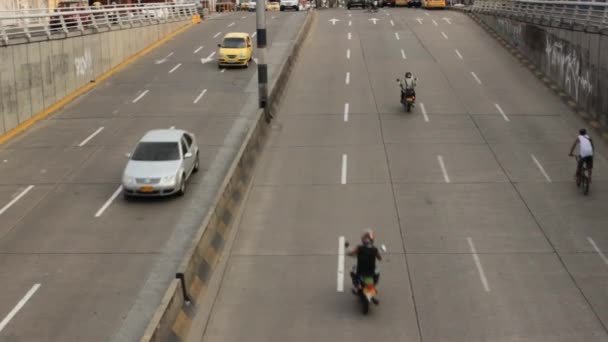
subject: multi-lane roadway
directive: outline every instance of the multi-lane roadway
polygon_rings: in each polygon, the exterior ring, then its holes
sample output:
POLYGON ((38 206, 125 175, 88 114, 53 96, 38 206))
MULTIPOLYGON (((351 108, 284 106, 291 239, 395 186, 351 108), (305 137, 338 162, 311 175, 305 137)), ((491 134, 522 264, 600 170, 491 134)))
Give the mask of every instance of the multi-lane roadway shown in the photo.
MULTIPOLYGON (((217 67, 214 54, 225 33, 234 31, 255 34, 255 13, 238 12, 214 17, 174 38, 106 81, 90 92, 18 138, 0 147, 0 341, 56 342, 109 341, 119 332, 121 336, 139 336, 161 298, 196 230, 253 117, 256 108, 255 63, 248 69, 225 70, 217 67), (148 129, 171 127, 185 129, 196 134, 200 149, 201 171, 192 178, 185 197, 160 200, 124 201, 119 190, 126 155, 148 129)), ((279 46, 293 40, 305 17, 304 13, 280 13, 268 13, 269 37, 279 46)))
POLYGON ((567 154, 583 122, 532 74, 466 15, 459 12, 389 9, 372 14, 357 10, 321 10, 295 69, 249 191, 235 237, 219 286, 211 302, 212 310, 199 335, 191 340, 210 342, 357 341, 569 341, 608 341, 608 256, 608 181, 606 144, 596 138, 595 172, 590 195, 585 198, 574 184, 574 161, 567 154), (381 265, 380 304, 365 318, 350 290, 348 272, 353 260, 340 263, 339 238, 357 242, 363 228, 374 227, 377 240, 389 249, 381 265), (397 82, 407 70, 418 76, 417 105, 412 113, 405 113, 400 104, 397 82))

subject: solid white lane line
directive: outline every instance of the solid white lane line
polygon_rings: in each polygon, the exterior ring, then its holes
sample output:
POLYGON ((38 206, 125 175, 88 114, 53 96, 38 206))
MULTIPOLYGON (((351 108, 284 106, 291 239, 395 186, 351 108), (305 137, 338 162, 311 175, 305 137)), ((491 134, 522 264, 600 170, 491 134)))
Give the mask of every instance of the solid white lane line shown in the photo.
POLYGON ((257 35, 257 31, 255 32, 253 32, 251 36, 253 38, 257 35))
POLYGON ((463 58, 462 54, 460 53, 458 49, 455 49, 455 51, 458 57, 462 60, 463 58))
POLYGON ((349 20, 348 26, 352 26, 352 22, 353 21, 349 20))
POLYGON ((395 36, 397 40, 400 40, 400 37, 398 33, 396 32, 395 31, 395 36))
POLYGON ((351 40, 352 39, 352 35, 351 32, 348 32, 348 40, 351 40))
POLYGON ((394 24, 393 20, 390 20, 391 26, 394 26, 394 24))
POLYGON ((216 38, 221 35, 222 32, 220 32, 216 33, 213 37, 214 38, 216 38))
POLYGON ((552 182, 551 178, 549 176, 542 165, 541 164, 534 155, 535 154, 531 154, 531 156, 536 165, 539 169, 548 182, 552 182))
POLYGON ((503 117, 505 120, 505 121, 509 122, 510 120, 501 107, 497 104, 495 104, 495 106, 499 112, 503 117))
POLYGON ((231 23, 226 27, 231 27, 235 25, 235 22, 233 22, 231 23))
POLYGON ((34 188, 34 185, 30 185, 25 189, 18 195, 14 198, 8 203, 3 207, 0 210, 0 216, 16 203, 18 201, 23 197, 33 188, 34 188))
POLYGON ((203 49, 203 46, 198 47, 193 53, 196 54, 201 50, 203 49))
POLYGON ((347 183, 347 170, 348 164, 347 166, 348 161, 348 157, 347 154, 343 154, 342 159, 341 179, 341 184, 343 185, 347 183))
POLYGON ((482 83, 478 76, 474 73, 476 72, 471 72, 472 77, 473 76, 477 83, 481 85, 482 83))
POLYGON ((438 22, 437 24, 436 20, 433 19, 432 21, 435 26, 438 26, 438 22))
POLYGON ((41 284, 38 283, 32 286, 32 287, 26 294, 8 314, 0 323, 0 332, 4 331, 3 330, 19 311, 26 305, 29 300, 36 292, 40 288, 41 284))
POLYGON ((96 213, 95 216, 96 218, 101 216, 104 212, 118 196, 121 192, 123 190, 122 185, 118 187, 118 188, 112 195, 96 213))
POLYGON ((429 122, 429 118, 427 114, 426 107, 425 109, 424 103, 419 104, 421 105, 421 109, 425 122, 429 122))
POLYGON ((348 72, 346 73, 345 84, 348 85, 350 84, 350 72, 348 72))
POLYGON ((169 74, 173 73, 175 71, 180 67, 181 67, 181 65, 183 64, 179 63, 169 71, 169 74))
POLYGON ((608 265, 608 259, 604 254, 598 247, 595 242, 591 237, 589 237, 587 238, 589 242, 602 259, 604 262, 604 263, 608 265))
POLYGON ((144 91, 132 101, 132 103, 136 103, 144 97, 149 91, 150 90, 146 90, 144 91))
POLYGON ((448 39, 448 37, 446 33, 445 32, 441 32, 441 33, 446 40, 448 39))
POLYGON ((345 240, 344 236, 340 236, 339 239, 338 260, 337 277, 337 292, 343 292, 344 288, 344 270, 345 248, 345 240))
POLYGON ((403 49, 401 49, 401 54, 403 59, 407 59, 407 58, 403 49))
POLYGON ((103 125, 102 127, 99 128, 93 133, 81 142, 78 146, 81 147, 85 145, 87 143, 92 139, 104 129, 103 125))
POLYGON ((208 89, 204 89, 198 96, 194 101, 193 103, 196 104, 199 102, 202 97, 206 94, 207 90, 208 89))
POLYGON ((347 49, 346 54, 346 58, 349 59, 350 59, 351 55, 351 50, 349 49, 347 49))
POLYGON ((467 239, 471 250, 474 261, 477 267, 479 273, 480 279, 486 292, 490 292, 490 288, 487 280, 479 257, 476 251, 472 238, 468 237, 467 239))
POLYGON ((444 162, 443 157, 440 155, 438 155, 437 158, 439 163, 446 183, 450 183, 450 179, 446 168, 444 162))
POLYGON ((348 122, 349 114, 349 103, 347 103, 349 102, 345 103, 344 108, 344 122, 348 122))

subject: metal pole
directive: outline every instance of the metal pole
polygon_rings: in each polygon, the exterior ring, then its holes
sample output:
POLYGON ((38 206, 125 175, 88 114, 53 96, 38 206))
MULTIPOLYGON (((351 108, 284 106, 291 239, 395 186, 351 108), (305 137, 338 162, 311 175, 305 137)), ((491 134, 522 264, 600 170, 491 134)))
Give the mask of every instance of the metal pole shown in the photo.
POLYGON ((257 39, 258 61, 257 65, 258 73, 259 104, 260 108, 266 108, 268 93, 267 83, 268 81, 268 69, 266 63, 266 54, 267 36, 265 16, 265 0, 257 0, 256 9, 256 17, 257 39))

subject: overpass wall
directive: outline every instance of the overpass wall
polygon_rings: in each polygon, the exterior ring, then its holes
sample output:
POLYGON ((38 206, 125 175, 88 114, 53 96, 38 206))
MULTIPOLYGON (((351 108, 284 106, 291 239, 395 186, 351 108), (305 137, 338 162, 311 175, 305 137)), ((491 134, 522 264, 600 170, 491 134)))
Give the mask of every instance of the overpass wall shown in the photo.
POLYGON ((487 14, 474 13, 495 31, 515 46, 545 74, 563 89, 577 103, 578 107, 590 115, 601 127, 605 132, 608 128, 608 36, 603 32, 587 32, 570 28, 552 27, 519 21, 514 19, 487 14))
POLYGON ((94 81, 100 76, 127 60, 132 56, 190 22, 189 20, 163 23, 126 29, 108 31, 93 34, 0 47, 0 136, 8 132, 51 107, 79 89, 94 81))

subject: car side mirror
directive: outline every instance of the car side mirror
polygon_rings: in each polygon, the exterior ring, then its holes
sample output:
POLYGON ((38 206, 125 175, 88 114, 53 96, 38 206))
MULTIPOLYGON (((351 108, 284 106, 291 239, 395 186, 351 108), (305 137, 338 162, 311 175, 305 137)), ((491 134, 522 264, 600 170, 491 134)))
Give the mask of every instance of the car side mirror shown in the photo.
POLYGON ((191 152, 187 152, 184 156, 184 159, 188 159, 193 157, 193 154, 191 152))
POLYGON ((388 251, 387 250, 386 246, 383 244, 381 246, 381 250, 384 252, 388 251))
POLYGON ((347 249, 350 245, 350 244, 347 240, 344 244, 347 249))
POLYGON ((400 82, 400 79, 396 79, 396 82, 400 82))
POLYGON ((127 159, 130 159, 132 155, 130 154, 132 153, 126 153, 125 156, 127 159))
POLYGON ((221 48, 223 46, 220 44, 218 44, 218 47, 221 48))

